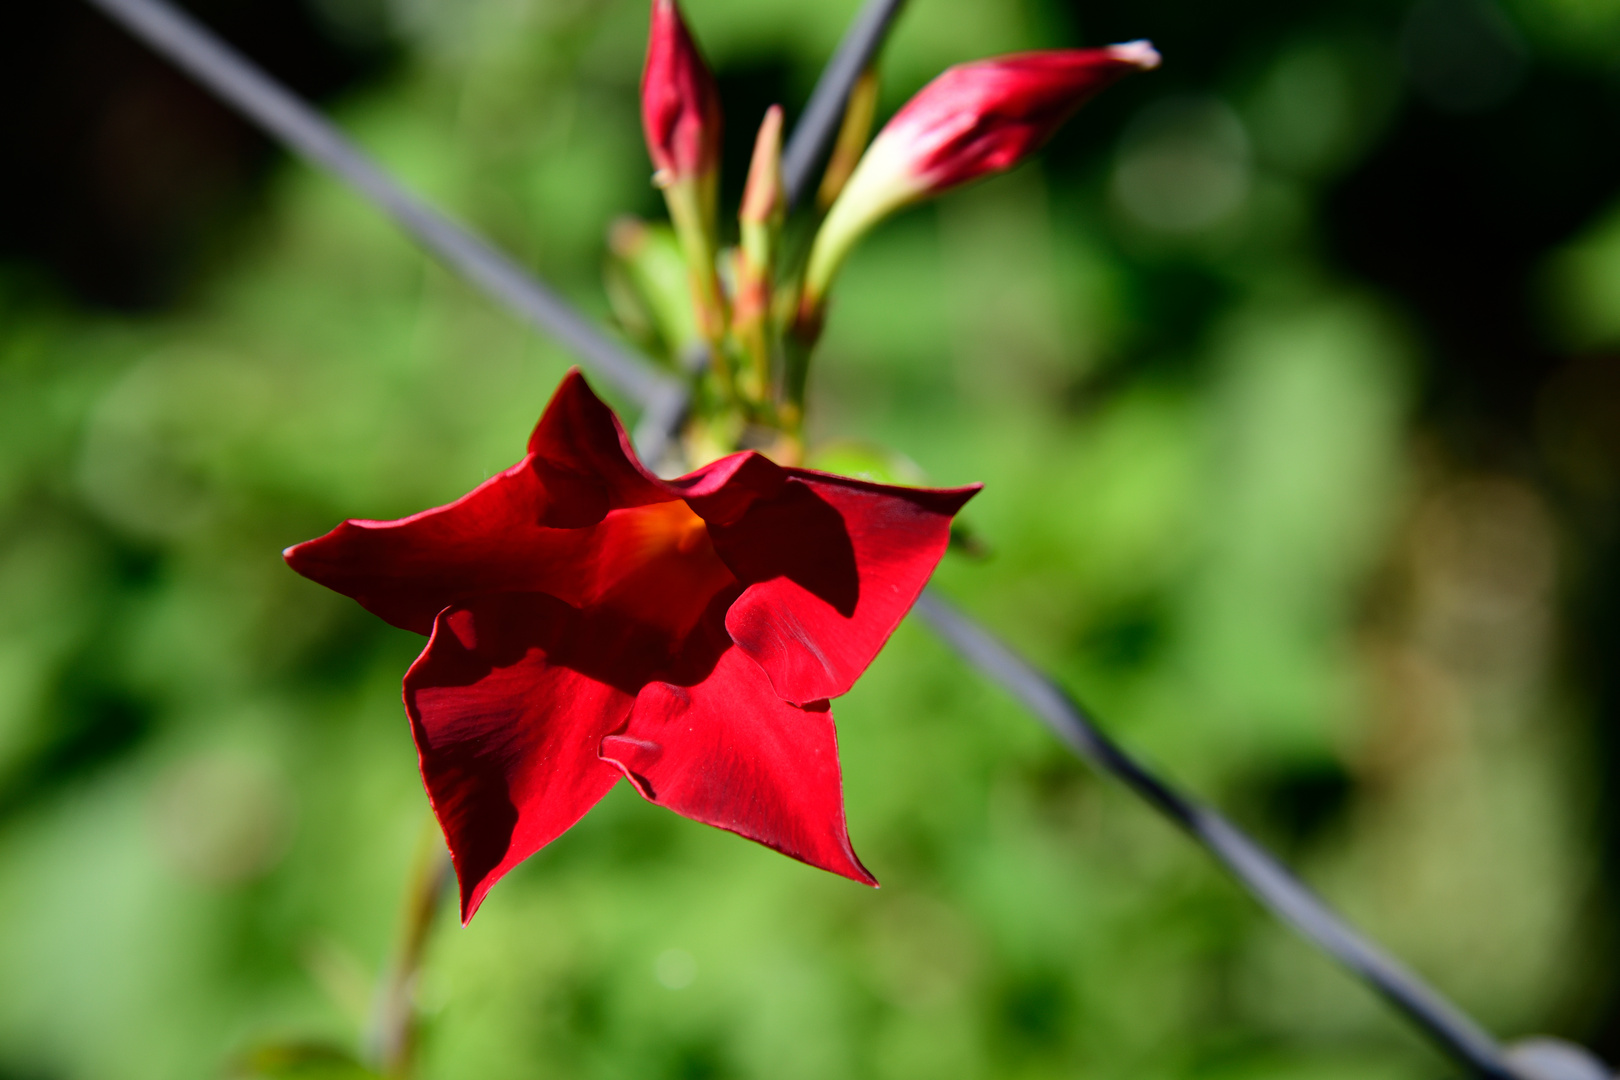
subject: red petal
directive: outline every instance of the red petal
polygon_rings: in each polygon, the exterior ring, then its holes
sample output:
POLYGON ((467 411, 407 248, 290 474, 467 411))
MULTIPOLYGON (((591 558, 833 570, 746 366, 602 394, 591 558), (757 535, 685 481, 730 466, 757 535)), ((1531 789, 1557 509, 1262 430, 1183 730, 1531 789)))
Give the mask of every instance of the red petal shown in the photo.
POLYGON ((689 818, 737 833, 808 864, 875 886, 877 882, 858 860, 848 839, 833 717, 825 701, 801 708, 782 702, 756 665, 736 649, 725 649, 706 678, 690 687, 655 681, 641 690, 624 731, 601 740, 601 757, 621 769, 645 798, 689 818))
POLYGON ((726 627, 737 647, 763 667, 780 698, 801 704, 845 694, 873 659, 914 602, 948 545, 951 518, 979 487, 943 490, 890 487, 801 470, 789 470, 791 477, 775 495, 757 500, 733 526, 709 526, 717 551, 746 589, 726 614, 726 627))
POLYGON ((463 922, 470 919, 494 881, 577 822, 617 781, 619 773, 598 758, 600 738, 622 724, 634 701, 633 689, 643 678, 636 672, 587 672, 563 665, 581 654, 598 659, 623 652, 603 647, 573 610, 547 595, 504 595, 445 610, 437 617, 429 644, 404 678, 404 696, 430 801, 446 837, 459 879, 463 922))
POLYGON ((578 527, 596 522, 610 510, 668 501, 671 493, 637 461, 629 438, 615 414, 595 395, 578 369, 574 367, 566 374, 527 443, 534 469, 549 495, 543 511, 544 525, 562 528, 578 527))
POLYGON ((500 591, 544 591, 580 603, 579 582, 591 578, 601 540, 583 527, 600 522, 610 511, 669 501, 673 496, 641 469, 631 454, 621 425, 575 370, 564 378, 529 441, 530 453, 524 460, 452 503, 391 522, 347 521, 325 536, 287 549, 284 557, 294 570, 355 600, 393 625, 427 634, 442 607, 479 595, 500 591))
POLYGON ((664 485, 667 490, 682 497, 692 509, 712 525, 734 524, 758 499, 777 494, 789 477, 789 472, 757 452, 745 451, 722 458, 664 485))

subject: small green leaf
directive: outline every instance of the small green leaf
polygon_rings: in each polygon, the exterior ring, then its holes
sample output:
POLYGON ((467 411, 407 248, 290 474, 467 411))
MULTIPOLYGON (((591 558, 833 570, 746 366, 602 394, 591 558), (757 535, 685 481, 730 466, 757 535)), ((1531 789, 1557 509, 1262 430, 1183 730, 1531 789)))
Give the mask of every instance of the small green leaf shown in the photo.
POLYGON ((610 264, 609 281, 617 280, 620 288, 626 287, 640 305, 630 306, 630 296, 622 296, 615 306, 623 305, 631 322, 643 320, 659 339, 667 356, 678 363, 703 341, 693 304, 692 281, 679 241, 668 225, 650 224, 628 216, 615 222, 609 234, 610 264))

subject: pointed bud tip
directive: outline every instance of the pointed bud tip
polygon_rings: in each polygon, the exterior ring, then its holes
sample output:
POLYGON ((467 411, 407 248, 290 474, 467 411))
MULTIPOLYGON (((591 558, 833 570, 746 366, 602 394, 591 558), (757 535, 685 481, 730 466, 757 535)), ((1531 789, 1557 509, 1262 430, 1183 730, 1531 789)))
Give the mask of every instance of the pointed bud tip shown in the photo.
POLYGON ((1133 64, 1142 70, 1153 70, 1159 66, 1162 58, 1151 42, 1145 39, 1109 46, 1107 51, 1115 58, 1133 64))
POLYGON ((775 214, 784 197, 780 166, 783 120, 783 111, 779 105, 772 105, 765 114, 758 133, 740 209, 742 221, 764 223, 775 214))

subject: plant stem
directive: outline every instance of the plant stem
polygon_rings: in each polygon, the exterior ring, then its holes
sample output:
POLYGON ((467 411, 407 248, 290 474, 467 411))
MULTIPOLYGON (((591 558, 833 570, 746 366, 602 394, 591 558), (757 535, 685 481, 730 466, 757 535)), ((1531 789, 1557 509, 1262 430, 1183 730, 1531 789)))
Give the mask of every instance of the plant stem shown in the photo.
POLYGON ((413 1075, 419 1023, 415 993, 426 945, 453 876, 451 863, 436 823, 430 818, 413 864, 404 899, 401 931, 394 958, 378 990, 368 1045, 368 1055, 385 1076, 402 1080, 413 1075))

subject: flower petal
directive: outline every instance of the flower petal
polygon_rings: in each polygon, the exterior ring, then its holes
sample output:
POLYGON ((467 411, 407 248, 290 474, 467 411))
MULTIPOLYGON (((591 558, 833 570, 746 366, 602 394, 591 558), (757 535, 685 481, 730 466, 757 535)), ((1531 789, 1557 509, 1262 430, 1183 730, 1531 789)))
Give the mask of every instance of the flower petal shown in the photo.
POLYGON ((534 469, 549 495, 543 511, 543 525, 561 528, 575 528, 594 523, 612 510, 666 501, 672 496, 636 459, 630 440, 614 412, 594 394, 578 368, 572 368, 565 376, 527 442, 534 469))
POLYGON ((600 540, 585 528, 601 522, 610 511, 670 501, 675 497, 641 469, 631 454, 621 425, 575 370, 566 375, 529 440, 529 455, 453 503, 390 522, 350 520, 322 537, 288 548, 283 557, 295 571, 348 596, 394 625, 427 634, 439 610, 474 596, 500 591, 544 591, 578 603, 577 583, 591 578, 600 540))
POLYGON ((747 588, 727 612, 726 627, 737 647, 763 668, 779 696, 798 705, 845 694, 882 647, 918 596, 948 544, 951 518, 979 487, 940 490, 891 487, 802 470, 787 470, 792 476, 775 495, 755 501, 732 526, 709 525, 717 552, 747 588))
POLYGON ((782 702, 756 664, 733 648, 726 648, 704 679, 690 686, 654 681, 640 691, 625 730, 601 740, 601 757, 621 769, 645 798, 694 820, 731 831, 814 866, 875 886, 877 880, 862 866, 848 839, 833 717, 825 700, 802 708, 782 702))
POLYGON ((469 921, 490 887, 509 870, 574 824, 618 781, 619 773, 596 754, 603 735, 622 725, 635 699, 623 684, 637 685, 638 675, 626 672, 621 680, 567 666, 574 654, 599 655, 594 636, 575 611, 548 595, 520 594, 483 599, 439 613, 428 645, 404 678, 404 697, 429 798, 446 837, 459 879, 462 920, 469 921))
POLYGON ((789 477, 788 471, 757 452, 746 451, 726 456, 672 481, 663 483, 666 489, 684 499, 692 509, 711 525, 734 524, 758 499, 777 494, 789 477))

